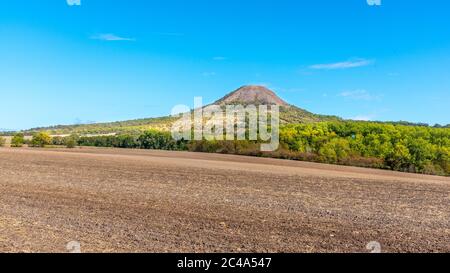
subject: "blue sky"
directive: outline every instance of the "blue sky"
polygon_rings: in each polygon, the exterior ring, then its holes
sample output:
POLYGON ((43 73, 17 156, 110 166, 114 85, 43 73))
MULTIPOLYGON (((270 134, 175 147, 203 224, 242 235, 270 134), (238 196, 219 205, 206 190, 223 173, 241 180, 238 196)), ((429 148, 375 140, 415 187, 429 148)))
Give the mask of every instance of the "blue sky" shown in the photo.
POLYGON ((375 120, 401 120, 445 124, 450 123, 450 2, 442 0, 381 0, 381 6, 369 6, 366 0, 333 1, 329 0, 226 0, 173 0, 133 1, 81 0, 81 6, 69 6, 66 0, 1 0, 0 13, 0 128, 19 129, 49 125, 122 120, 167 115, 176 104, 193 104, 193 96, 202 96, 205 102, 212 102, 244 84, 262 84, 271 88, 290 103, 317 113, 338 115, 347 118, 375 120))

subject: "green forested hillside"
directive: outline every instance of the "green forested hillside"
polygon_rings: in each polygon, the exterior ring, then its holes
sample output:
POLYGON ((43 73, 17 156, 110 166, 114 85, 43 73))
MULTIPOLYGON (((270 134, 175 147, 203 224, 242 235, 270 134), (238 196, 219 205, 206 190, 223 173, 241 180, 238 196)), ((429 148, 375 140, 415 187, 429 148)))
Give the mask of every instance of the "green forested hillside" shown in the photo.
POLYGON ((365 122, 331 122, 302 125, 289 125, 282 130, 281 141, 286 149, 305 154, 312 154, 320 162, 354 165, 365 165, 401 171, 446 175, 450 175, 450 128, 435 128, 415 126, 410 126, 365 122))

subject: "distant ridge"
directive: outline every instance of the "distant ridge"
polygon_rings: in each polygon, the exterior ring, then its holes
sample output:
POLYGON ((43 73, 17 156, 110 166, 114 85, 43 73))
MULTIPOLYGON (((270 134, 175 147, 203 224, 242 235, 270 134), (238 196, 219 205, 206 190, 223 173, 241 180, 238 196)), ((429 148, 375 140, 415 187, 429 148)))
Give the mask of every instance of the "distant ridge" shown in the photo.
POLYGON ((0 128, 0 132, 12 132, 16 130, 4 128, 0 128))
MULTIPOLYGON (((325 121, 333 121, 342 120, 338 117, 315 114, 290 104, 282 99, 273 91, 264 86, 252 85, 247 85, 241 87, 212 104, 221 105, 276 105, 280 106, 280 120, 281 124, 288 124, 309 123, 325 121)), ((177 117, 165 116, 166 117, 146 118, 133 120, 102 123, 67 125, 59 125, 48 127, 35 128, 22 131, 23 133, 28 134, 41 131, 45 131, 55 135, 62 135, 74 133, 84 135, 94 134, 127 133, 140 132, 151 129, 167 131, 171 129, 173 123, 179 119, 177 117)))

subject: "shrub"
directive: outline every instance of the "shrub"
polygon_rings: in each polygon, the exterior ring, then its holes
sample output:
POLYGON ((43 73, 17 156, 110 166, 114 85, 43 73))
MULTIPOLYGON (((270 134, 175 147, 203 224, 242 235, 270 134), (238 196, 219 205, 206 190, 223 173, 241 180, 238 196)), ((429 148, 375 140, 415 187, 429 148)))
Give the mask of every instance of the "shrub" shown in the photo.
POLYGON ((117 136, 117 146, 115 147, 124 148, 134 148, 138 147, 137 138, 131 135, 125 134, 123 135, 121 135, 117 136))
POLYGON ((173 140, 173 139, 170 133, 162 132, 152 130, 144 133, 145 134, 140 135, 138 139, 139 147, 143 149, 153 149, 172 150, 176 150, 177 148, 177 142, 173 140))
POLYGON ((371 168, 379 168, 383 169, 385 165, 385 163, 383 159, 370 157, 353 156, 342 160, 341 161, 340 163, 344 165, 360 167, 371 168))
POLYGON ((6 142, 5 138, 4 138, 0 136, 0 147, 3 147, 4 146, 6 142))
POLYGON ((62 145, 64 145, 68 148, 75 148, 79 143, 80 138, 77 134, 73 134, 67 137, 63 138, 62 145))
POLYGON ((19 133, 15 135, 14 135, 11 141, 11 147, 21 147, 23 146, 25 142, 25 138, 23 133, 19 133))
POLYGON ((65 145, 66 141, 66 139, 62 137, 58 136, 54 137, 52 139, 52 145, 61 146, 65 145))
POLYGON ((337 154, 335 150, 333 145, 329 144, 327 144, 319 150, 319 154, 321 159, 321 161, 328 163, 333 163, 333 164, 337 163, 338 159, 337 154))
POLYGON ((445 171, 438 165, 435 165, 430 162, 426 162, 422 171, 422 173, 430 175, 445 175, 445 171))
POLYGON ((71 137, 68 137, 65 142, 67 148, 75 148, 77 146, 77 142, 75 138, 71 137))
POLYGON ((35 134, 34 134, 32 139, 31 142, 31 146, 34 147, 44 147, 47 145, 53 144, 52 143, 52 139, 50 135, 44 132, 40 132, 35 134))

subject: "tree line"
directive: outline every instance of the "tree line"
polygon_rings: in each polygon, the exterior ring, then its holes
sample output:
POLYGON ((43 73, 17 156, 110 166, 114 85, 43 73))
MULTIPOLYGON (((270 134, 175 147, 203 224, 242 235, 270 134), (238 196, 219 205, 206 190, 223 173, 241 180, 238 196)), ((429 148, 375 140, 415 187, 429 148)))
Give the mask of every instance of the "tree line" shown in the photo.
MULTIPOLYGON (((378 168, 407 172, 441 175, 450 176, 450 129, 369 122, 336 121, 305 124, 285 125, 280 130, 280 148, 274 152, 261 152, 259 141, 175 141, 169 132, 154 130, 149 130, 142 133, 126 133, 113 136, 100 136, 90 137, 74 135, 66 137, 51 137, 43 132, 36 133, 31 140, 25 141, 23 134, 18 134, 13 137, 11 143, 12 147, 19 147, 25 144, 34 147, 41 147, 52 145, 69 147, 82 146, 124 148, 170 150, 233 154, 268 157, 365 167, 378 168)), ((0 144, 4 143, 0 138, 0 144)))
POLYGON ((450 175, 450 132, 448 128, 415 127, 390 124, 367 122, 333 122, 302 125, 289 125, 282 130, 281 141, 288 150, 311 155, 319 162, 353 165, 367 165, 371 167, 383 168, 392 170, 430 174, 450 175))

